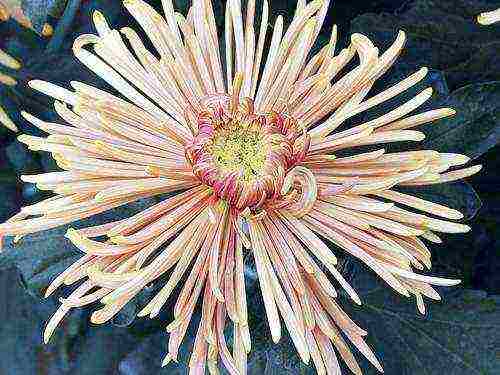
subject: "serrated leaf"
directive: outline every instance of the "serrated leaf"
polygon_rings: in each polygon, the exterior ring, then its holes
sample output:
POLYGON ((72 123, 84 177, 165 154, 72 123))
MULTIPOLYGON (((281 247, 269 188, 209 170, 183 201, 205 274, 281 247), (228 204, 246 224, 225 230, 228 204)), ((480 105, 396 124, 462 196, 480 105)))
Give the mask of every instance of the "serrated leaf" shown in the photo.
MULTIPOLYGON (((362 269, 351 283, 360 292, 363 304, 360 308, 352 308, 352 315, 369 333, 368 340, 379 356, 387 374, 415 375, 468 374, 493 374, 500 373, 500 365, 497 352, 500 342, 497 332, 500 327, 500 296, 488 296, 485 292, 461 289, 445 290, 443 302, 431 302, 427 304, 428 311, 425 317, 418 314, 413 301, 405 300, 380 283, 369 271, 362 269)), ((366 374, 375 374, 378 372, 362 362, 366 374)))

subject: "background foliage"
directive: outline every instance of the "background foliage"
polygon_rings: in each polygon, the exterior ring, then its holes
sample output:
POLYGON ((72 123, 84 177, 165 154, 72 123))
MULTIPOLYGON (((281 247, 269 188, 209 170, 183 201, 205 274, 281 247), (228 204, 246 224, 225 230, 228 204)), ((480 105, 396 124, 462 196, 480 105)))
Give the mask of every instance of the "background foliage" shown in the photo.
MULTIPOLYGON (((425 85, 434 87, 434 99, 427 106, 447 105, 458 109, 457 117, 424 128, 428 137, 422 146, 445 151, 466 153, 487 166, 482 173, 468 181, 419 190, 421 194, 463 210, 471 221, 472 231, 466 235, 450 236, 443 245, 433 247, 434 273, 464 279, 461 289, 443 291, 445 302, 432 304, 426 317, 417 316, 414 305, 384 288, 365 268, 349 260, 344 261, 344 270, 365 301, 363 308, 350 308, 354 319, 370 332, 369 341, 381 358, 388 374, 500 374, 499 347, 500 261, 498 255, 500 236, 500 213, 498 141, 500 134, 500 25, 479 26, 474 17, 482 11, 500 7, 500 1, 474 0, 351 0, 334 1, 319 41, 326 41, 333 24, 339 25, 342 46, 346 46, 350 33, 359 32, 366 34, 382 49, 388 46, 400 28, 408 34, 407 48, 396 65, 384 77, 378 88, 396 81, 423 66, 429 66, 430 72, 424 83, 406 94, 411 96, 425 85)), ((57 306, 56 299, 40 300, 41 292, 48 282, 77 256, 77 251, 62 236, 64 227, 27 237, 16 247, 8 240, 0 260, 0 374, 105 374, 138 375, 155 373, 168 374, 187 374, 183 364, 158 370, 168 336, 162 329, 168 319, 168 310, 156 321, 134 320, 137 300, 110 324, 103 327, 88 326, 88 310, 75 311, 63 324, 49 346, 40 344, 44 323, 57 306)), ((8 0, 22 6, 34 29, 25 29, 13 19, 0 23, 0 47, 22 62, 21 70, 3 72, 17 79, 18 85, 12 87, 0 86, 0 104, 23 132, 37 135, 37 130, 25 123, 18 114, 21 107, 48 120, 56 118, 48 99, 34 94, 25 86, 28 80, 37 77, 67 86, 70 80, 86 81, 99 86, 105 86, 74 60, 71 51, 71 42, 77 35, 93 30, 90 22, 93 9, 101 9, 114 27, 134 23, 117 0, 8 0), (41 37, 40 30, 45 21, 51 23, 56 31, 51 38, 41 37)), ((0 222, 23 206, 39 199, 43 195, 29 184, 20 184, 16 175, 54 169, 54 163, 47 155, 30 153, 15 140, 15 134, 0 126, 0 222)), ((286 338, 278 345, 272 345, 264 322, 262 305, 252 269, 252 261, 248 258, 247 277, 252 319, 254 348, 249 367, 249 374, 302 374, 314 372, 299 362, 286 338)), ((291 0, 272 0, 273 17, 280 13, 290 22, 296 2, 291 0)), ((113 216, 130 214, 149 202, 139 203, 98 217, 97 221, 113 216)), ((222 25, 224 1, 215 1, 217 21, 222 25)), ((174 0, 179 10, 185 12, 189 2, 185 0, 174 0)), ((182 353, 186 359, 190 343, 188 339, 182 353)), ((385 108, 378 108, 364 116, 373 116, 385 108)), ((362 362, 368 375, 376 372, 362 362)), ((139 300, 155 291, 153 285, 139 300)), ((160 0, 149 1, 159 7, 160 0)))

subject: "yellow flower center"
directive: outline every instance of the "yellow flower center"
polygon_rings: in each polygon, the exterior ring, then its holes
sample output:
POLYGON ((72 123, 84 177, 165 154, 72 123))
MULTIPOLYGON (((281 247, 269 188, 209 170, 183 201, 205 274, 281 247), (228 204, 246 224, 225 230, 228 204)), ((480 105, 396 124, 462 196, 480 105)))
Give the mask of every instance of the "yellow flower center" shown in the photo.
POLYGON ((264 169, 268 148, 264 140, 260 131, 236 124, 217 131, 211 144, 207 145, 207 151, 213 155, 214 162, 218 169, 225 173, 231 173, 237 171, 241 173, 241 179, 247 183, 262 176, 264 169))
POLYGON ((203 110, 197 113, 198 133, 192 141, 186 145, 186 155, 193 168, 193 173, 205 184, 212 187, 215 195, 239 210, 249 207, 255 209, 265 204, 268 199, 280 196, 282 184, 289 169, 294 166, 304 153, 304 144, 299 138, 301 133, 294 119, 286 115, 274 112, 265 114, 256 114, 253 110, 253 102, 247 98, 240 102, 231 103, 232 98, 227 95, 215 95, 204 98, 201 102, 203 110))

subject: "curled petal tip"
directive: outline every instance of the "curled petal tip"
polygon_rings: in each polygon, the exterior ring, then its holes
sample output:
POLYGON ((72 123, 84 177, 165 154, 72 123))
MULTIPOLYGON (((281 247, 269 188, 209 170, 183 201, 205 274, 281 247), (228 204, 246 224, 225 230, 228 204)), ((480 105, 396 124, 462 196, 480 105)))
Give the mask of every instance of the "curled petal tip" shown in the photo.
MULTIPOLYGON (((148 306, 145 307, 137 313, 137 317, 145 317, 151 314, 151 309, 148 304, 148 306)), ((151 317, 152 319, 152 316, 151 317)))
POLYGON ((159 311, 154 310, 156 311, 151 311, 149 315, 149 318, 152 319, 156 318, 159 314, 159 311))
POLYGON ((6 111, 0 106, 0 124, 2 124, 10 130, 14 132, 19 132, 19 130, 15 124, 12 120, 8 115, 6 111))
POLYGON ((92 15, 94 19, 95 20, 99 20, 99 21, 104 19, 104 16, 101 11, 97 10, 94 10, 92 15))
POLYGON ((23 110, 20 113, 23 118, 28 121, 33 118, 33 116, 27 112, 23 110))
POLYGON ((90 318, 90 322, 94 324, 100 324, 102 323, 99 312, 100 311, 96 311, 92 313, 90 318))
POLYGON ((500 21, 500 9, 497 9, 492 11, 480 13, 477 17, 477 22, 482 25, 490 25, 492 24, 500 21))
POLYGON ((424 94, 424 95, 429 97, 432 96, 433 92, 433 88, 431 87, 426 88, 422 93, 424 94))

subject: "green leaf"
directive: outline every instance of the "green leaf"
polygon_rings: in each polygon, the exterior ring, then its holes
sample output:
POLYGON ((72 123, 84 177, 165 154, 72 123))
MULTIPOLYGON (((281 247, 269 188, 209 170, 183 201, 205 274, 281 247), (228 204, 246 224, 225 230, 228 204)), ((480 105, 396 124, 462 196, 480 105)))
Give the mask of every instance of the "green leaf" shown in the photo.
POLYGON ((44 345, 42 341, 42 333, 45 322, 56 307, 54 301, 48 300, 41 302, 26 293, 23 289, 18 272, 13 269, 0 271, 0 298, 3 302, 0 306, 0 320, 9 324, 0 324, 0 350, 2 354, 0 365, 0 374, 31 374, 68 373, 72 357, 69 344, 80 332, 79 326, 81 311, 74 313, 62 322, 60 327, 61 333, 55 335, 51 345, 44 345))
POLYGON ((473 158, 480 156, 500 141, 500 82, 470 85, 454 91, 447 99, 439 103, 439 107, 451 107, 457 109, 457 114, 450 118, 445 119, 436 124, 430 124, 423 127, 427 139, 422 143, 422 147, 439 151, 461 153, 473 158))
POLYGON ((451 87, 457 87, 465 83, 472 82, 470 83, 493 81, 500 81, 500 69, 497 68, 500 64, 500 56, 499 52, 500 48, 500 41, 495 41, 490 43, 484 44, 466 61, 456 66, 451 68, 446 71, 446 78, 451 87))
MULTIPOLYGON (((54 301, 49 299, 43 302, 37 300, 25 293, 19 281, 19 276, 15 269, 0 271, 0 298, 3 302, 0 306, 0 320, 9 324, 0 324, 0 350, 2 354, 0 364, 0 373, 12 375, 51 374, 76 374, 80 375, 89 374, 118 374, 118 365, 121 359, 134 349, 137 339, 128 330, 107 325, 99 327, 90 327, 87 321, 83 321, 87 313, 82 309, 75 311, 65 318, 58 329, 50 344, 44 345, 42 341, 42 333, 47 320, 56 308, 54 301)), ((158 360, 157 365, 162 362, 158 360)))
MULTIPOLYGON (((392 291, 378 280, 368 271, 363 268, 351 284, 361 293, 363 304, 360 308, 352 308, 353 312, 352 317, 356 320, 362 322, 362 326, 369 332, 368 341, 379 357, 387 374, 417 375, 466 374, 500 374, 500 363, 497 356, 499 344, 498 331, 500 327, 500 296, 489 296, 484 292, 464 289, 446 290, 442 302, 431 302, 427 304, 428 312, 424 317, 417 313, 414 301, 406 300, 392 291)), ((364 375, 378 373, 363 361, 364 375)))
POLYGON ((408 41, 404 52, 399 59, 399 64, 407 65, 412 70, 425 66, 444 71, 448 78, 448 71, 452 72, 453 79, 449 82, 452 89, 474 82, 476 78, 499 79, 500 75, 496 64, 484 64, 482 74, 478 77, 478 55, 482 47, 489 48, 488 44, 500 42, 500 27, 487 27, 477 24, 476 17, 479 13, 487 9, 492 9, 500 7, 500 2, 496 1, 492 2, 481 0, 416 0, 403 7, 401 11, 396 13, 364 14, 354 19, 351 23, 351 32, 358 32, 366 35, 379 46, 385 49, 394 39, 398 30, 406 31, 408 41))

